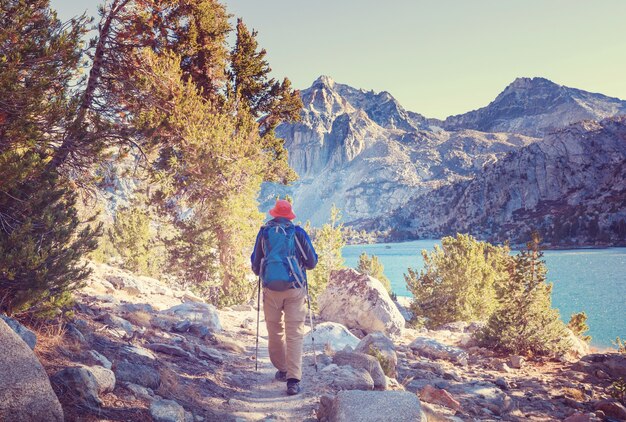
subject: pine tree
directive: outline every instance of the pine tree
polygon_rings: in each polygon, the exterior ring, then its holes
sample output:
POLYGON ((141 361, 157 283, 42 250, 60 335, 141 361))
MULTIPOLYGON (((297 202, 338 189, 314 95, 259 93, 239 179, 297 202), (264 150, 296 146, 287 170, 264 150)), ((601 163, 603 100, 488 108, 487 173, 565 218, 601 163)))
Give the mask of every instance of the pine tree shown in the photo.
POLYGON ((329 222, 324 224, 320 229, 313 231, 308 223, 305 227, 305 230, 313 235, 313 245, 318 255, 318 263, 315 269, 308 272, 307 276, 310 295, 313 307, 317 307, 317 297, 327 286, 332 271, 343 268, 344 262, 342 255, 342 249, 345 245, 344 231, 343 224, 340 223, 341 217, 340 210, 333 204, 331 210, 329 222))
POLYGON ((75 206, 76 195, 54 175, 44 173, 36 177, 30 176, 32 170, 41 164, 37 155, 28 153, 16 157, 5 153, 0 156, 0 174, 12 172, 12 180, 3 184, 0 191, 0 311, 11 313, 27 312, 49 317, 56 309, 69 303, 69 294, 90 273, 80 258, 96 248, 99 228, 94 230, 87 226, 81 229, 75 206))
POLYGON ((409 290, 416 297, 411 307, 416 316, 426 318, 426 322, 429 327, 436 327, 442 324, 458 321, 486 320, 497 307, 497 293, 506 277, 506 263, 510 259, 508 246, 495 246, 485 242, 478 241, 469 235, 457 234, 456 237, 443 237, 440 248, 437 244, 432 252, 422 251, 425 269, 421 271, 409 268, 405 278, 409 290))
POLYGON ((26 148, 48 156, 50 149, 62 139, 62 129, 71 117, 72 105, 69 101, 71 80, 75 78, 81 55, 80 40, 84 34, 86 20, 83 16, 66 24, 58 20, 55 13, 48 7, 48 0, 38 0, 26 2, 17 0, 3 0, 0 10, 0 96, 0 151, 17 151, 26 148))
POLYGON ((546 283, 547 268, 542 258, 543 254, 539 247, 540 240, 538 234, 534 232, 526 249, 520 252, 509 265, 509 277, 499 295, 500 307, 491 315, 485 328, 478 332, 476 336, 481 345, 504 352, 526 355, 551 355, 564 352, 569 347, 564 325, 557 310, 551 307, 551 299, 552 285, 546 283))
POLYGON ((370 258, 367 253, 365 251, 360 255, 358 265, 356 269, 360 273, 368 275, 380 281, 390 295, 392 294, 391 283, 389 279, 384 275, 384 265, 380 261, 377 256, 373 255, 370 258))
POLYGON ((72 99, 70 85, 77 72, 81 55, 81 38, 85 32, 85 18, 81 17, 65 24, 60 22, 45 0, 30 1, 3 1, 0 11, 0 130, 0 310, 10 313, 27 312, 48 316, 69 302, 69 294, 89 273, 81 262, 82 256, 95 248, 98 229, 82 228, 75 209, 76 196, 72 184, 47 167, 54 147, 62 143, 67 125, 75 113, 75 103, 72 99))
POLYGON ((588 343, 591 341, 591 336, 585 334, 589 329, 587 322, 587 316, 585 312, 580 312, 571 315, 570 320, 566 326, 576 335, 584 341, 588 343))

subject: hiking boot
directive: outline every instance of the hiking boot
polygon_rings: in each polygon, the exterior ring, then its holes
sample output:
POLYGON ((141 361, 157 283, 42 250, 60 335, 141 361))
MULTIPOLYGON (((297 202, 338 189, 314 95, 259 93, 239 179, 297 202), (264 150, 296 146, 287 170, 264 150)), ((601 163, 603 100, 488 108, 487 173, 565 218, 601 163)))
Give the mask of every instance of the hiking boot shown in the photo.
POLYGON ((287 394, 290 395, 295 395, 300 393, 301 389, 299 380, 291 379, 290 378, 287 382, 287 394))
POLYGON ((277 371, 275 375, 275 379, 279 381, 287 381, 287 372, 279 371, 277 371))

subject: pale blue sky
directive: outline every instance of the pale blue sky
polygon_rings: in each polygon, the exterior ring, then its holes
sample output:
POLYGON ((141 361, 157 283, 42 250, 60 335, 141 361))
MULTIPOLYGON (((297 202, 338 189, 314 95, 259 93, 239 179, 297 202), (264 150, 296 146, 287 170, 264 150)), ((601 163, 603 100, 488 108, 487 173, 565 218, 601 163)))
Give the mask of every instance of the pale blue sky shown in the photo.
MULTIPOLYGON (((288 76, 297 88, 306 88, 321 74, 329 75, 337 81, 360 88, 390 91, 407 109, 432 117, 442 118, 486 105, 509 83, 519 76, 542 76, 561 84, 626 99, 626 0, 620 0, 388 0, 384 2, 379 0, 225 0, 228 10, 259 31, 258 41, 266 48, 275 77, 288 76)), ((51 0, 63 19, 87 10, 95 14, 97 0, 51 0)))

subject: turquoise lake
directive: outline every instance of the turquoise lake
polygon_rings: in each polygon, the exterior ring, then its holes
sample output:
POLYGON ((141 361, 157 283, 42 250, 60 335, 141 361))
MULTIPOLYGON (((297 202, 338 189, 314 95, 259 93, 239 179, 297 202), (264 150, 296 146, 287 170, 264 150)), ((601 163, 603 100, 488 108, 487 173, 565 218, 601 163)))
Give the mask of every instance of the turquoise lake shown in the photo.
MULTIPOLYGON (((592 337, 592 345, 599 347, 611 347, 611 341, 620 336, 623 340, 626 336, 626 248, 610 248, 606 249, 584 249, 544 251, 544 257, 548 270, 548 281, 553 282, 553 306, 559 309, 563 320, 567 322, 572 313, 584 311, 588 314, 589 333, 592 337)), ((385 275, 390 279, 393 291, 400 296, 411 296, 404 281, 404 274, 409 266, 418 269, 423 269, 422 249, 431 250, 438 240, 419 240, 411 242, 347 246, 342 250, 346 266, 356 267, 359 255, 363 252, 378 256, 384 266, 385 275)))

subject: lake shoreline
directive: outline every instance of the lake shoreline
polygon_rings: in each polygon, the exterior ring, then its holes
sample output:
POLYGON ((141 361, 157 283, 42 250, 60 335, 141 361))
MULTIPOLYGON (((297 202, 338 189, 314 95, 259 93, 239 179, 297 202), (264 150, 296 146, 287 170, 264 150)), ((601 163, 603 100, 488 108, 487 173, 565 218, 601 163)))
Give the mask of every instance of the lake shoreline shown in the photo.
MULTIPOLYGON (((579 250, 604 250, 614 248, 622 248, 626 247, 626 243, 622 244, 598 245, 579 245, 575 244, 569 245, 561 245, 551 246, 541 245, 541 250, 548 251, 579 250)), ((401 244, 419 241, 440 241, 440 239, 428 238, 421 238, 417 239, 398 240, 387 242, 383 241, 370 243, 349 243, 345 246, 365 246, 380 245, 401 244)), ((522 249, 527 245, 523 244, 509 244, 509 247, 513 250, 518 250, 522 249)), ((491 243, 497 246, 503 246, 505 243, 491 243)))
MULTIPOLYGON (((592 346, 601 350, 613 347, 611 342, 618 336, 626 338, 626 321, 619 316, 626 314, 626 304, 622 299, 626 290, 626 248, 622 247, 593 247, 546 249, 543 257, 548 269, 547 280, 553 284, 552 305, 559 310, 562 319, 566 322, 573 313, 586 312, 592 338, 592 346)), ((421 250, 432 251, 436 244, 442 244, 440 239, 423 239, 415 241, 350 245, 343 248, 342 254, 346 266, 355 268, 358 263, 359 255, 364 252, 371 256, 376 255, 384 266, 384 273, 391 282, 393 292, 399 296, 412 297, 406 285, 404 277, 409 267, 419 271, 424 268, 421 250)), ((510 254, 516 254, 519 250, 512 249, 510 254)))

